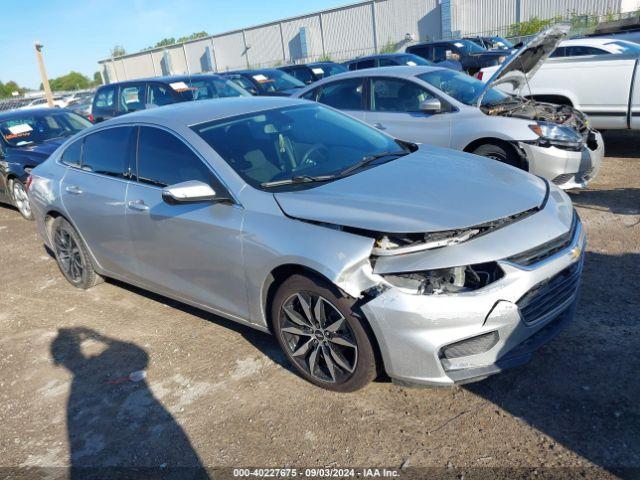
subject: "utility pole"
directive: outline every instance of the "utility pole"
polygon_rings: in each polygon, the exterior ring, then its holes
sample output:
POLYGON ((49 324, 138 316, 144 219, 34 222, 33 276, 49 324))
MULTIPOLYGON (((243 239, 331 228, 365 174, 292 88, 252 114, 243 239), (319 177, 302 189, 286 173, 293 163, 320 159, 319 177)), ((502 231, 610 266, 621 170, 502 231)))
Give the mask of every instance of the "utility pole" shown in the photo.
POLYGON ((53 98, 45 67, 41 51, 43 47, 42 43, 36 40, 35 45, 36 55, 40 72, 40 74, 48 105, 50 108, 54 108, 53 98))

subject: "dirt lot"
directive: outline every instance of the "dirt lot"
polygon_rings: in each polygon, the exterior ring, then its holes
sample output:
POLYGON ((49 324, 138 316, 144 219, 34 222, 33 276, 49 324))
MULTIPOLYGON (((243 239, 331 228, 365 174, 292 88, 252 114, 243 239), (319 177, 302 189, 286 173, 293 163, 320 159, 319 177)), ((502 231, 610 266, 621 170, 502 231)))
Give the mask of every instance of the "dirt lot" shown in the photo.
POLYGON ((496 474, 486 467, 514 467, 502 475, 509 478, 540 475, 639 478, 640 458, 640 136, 617 134, 607 136, 608 156, 597 181, 586 191, 572 195, 587 229, 589 240, 581 302, 575 322, 553 342, 541 349, 529 365, 472 385, 451 389, 406 389, 381 380, 354 394, 335 394, 312 387, 287 368, 272 337, 122 284, 108 281, 86 292, 73 289, 62 277, 53 259, 46 253, 32 223, 23 221, 14 209, 0 207, 0 467, 92 465, 169 466, 383 466, 397 468, 403 465, 418 476, 456 473, 452 478, 471 478, 480 472, 496 474), (139 383, 126 380, 127 374, 144 369, 148 377, 139 383))

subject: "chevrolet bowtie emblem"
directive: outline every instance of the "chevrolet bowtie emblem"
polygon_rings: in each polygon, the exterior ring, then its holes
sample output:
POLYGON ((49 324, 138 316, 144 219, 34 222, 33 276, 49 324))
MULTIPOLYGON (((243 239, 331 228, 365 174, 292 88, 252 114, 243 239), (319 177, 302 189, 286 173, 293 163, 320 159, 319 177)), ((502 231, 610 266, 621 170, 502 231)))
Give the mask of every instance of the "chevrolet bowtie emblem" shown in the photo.
POLYGON ((569 253, 572 259, 572 260, 576 260, 580 257, 581 253, 581 248, 580 246, 576 246, 572 249, 571 249, 569 253))

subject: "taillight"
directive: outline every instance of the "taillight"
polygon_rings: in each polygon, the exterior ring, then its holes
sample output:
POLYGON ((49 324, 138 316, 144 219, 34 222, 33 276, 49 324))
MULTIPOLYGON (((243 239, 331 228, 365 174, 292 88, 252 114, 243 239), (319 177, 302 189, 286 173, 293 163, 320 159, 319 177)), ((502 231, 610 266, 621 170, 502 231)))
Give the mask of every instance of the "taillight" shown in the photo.
POLYGON ((92 123, 94 123, 94 116, 91 114, 90 113, 87 117, 88 120, 92 123))
POLYGON ((482 71, 478 71, 480 72, 477 72, 476 77, 478 80, 482 80, 483 76, 483 72, 482 71))
POLYGON ((28 191, 31 185, 33 180, 33 176, 29 175, 26 181, 25 186, 25 191, 29 192, 28 191))

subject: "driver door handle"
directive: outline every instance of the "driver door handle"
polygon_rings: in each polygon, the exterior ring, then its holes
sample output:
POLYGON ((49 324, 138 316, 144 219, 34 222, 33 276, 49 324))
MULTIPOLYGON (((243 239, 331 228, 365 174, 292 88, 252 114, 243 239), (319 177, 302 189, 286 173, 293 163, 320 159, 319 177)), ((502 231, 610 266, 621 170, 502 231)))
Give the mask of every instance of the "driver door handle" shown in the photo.
POLYGON ((127 204, 128 208, 139 211, 145 211, 149 210, 149 206, 148 206, 141 200, 138 200, 134 201, 129 201, 127 204))
POLYGON ((66 187, 65 186, 65 191, 71 194, 78 195, 83 193, 83 192, 80 188, 76 186, 71 185, 66 187))
POLYGON ((373 124, 374 127, 381 130, 386 130, 386 127, 382 124, 378 122, 377 122, 373 124))

